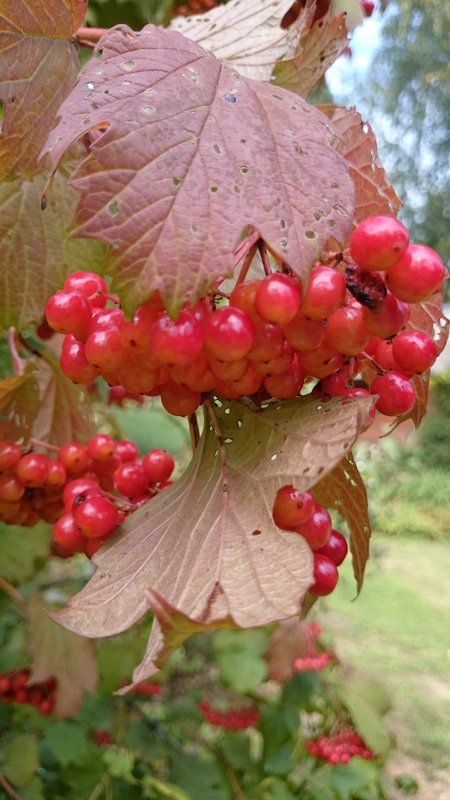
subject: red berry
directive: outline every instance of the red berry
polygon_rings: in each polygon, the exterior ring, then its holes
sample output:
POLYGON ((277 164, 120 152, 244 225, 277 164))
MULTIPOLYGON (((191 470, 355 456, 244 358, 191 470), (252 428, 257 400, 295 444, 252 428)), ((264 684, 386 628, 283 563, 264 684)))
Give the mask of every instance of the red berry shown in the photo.
POLYGON ((296 527, 296 532, 305 538, 312 550, 317 550, 323 547, 327 542, 330 536, 332 528, 331 519, 330 515, 326 508, 317 503, 315 503, 311 514, 307 520, 296 527))
POLYGON ((333 348, 325 344, 310 351, 303 351, 300 355, 301 364, 306 374, 319 378, 324 378, 335 373, 341 369, 344 363, 344 356, 336 352, 337 351, 333 348))
POLYGON ((202 400, 200 393, 189 388, 172 382, 168 382, 163 385, 160 393, 162 405, 168 413, 178 416, 187 416, 195 412, 200 405, 202 400))
POLYGON ((56 460, 54 461, 49 461, 45 485, 48 487, 53 489, 62 487, 66 483, 67 477, 67 472, 65 467, 61 461, 56 460))
POLYGON ((392 345, 392 353, 399 370, 411 373, 422 373, 429 369, 434 363, 438 355, 437 346, 431 337, 424 331, 415 330, 402 333, 395 338, 392 345))
POLYGON ((314 582, 309 589, 310 593, 314 595, 323 596, 330 594, 335 588, 339 577, 336 565, 327 557, 316 552, 314 555, 314 570, 313 572, 314 582))
POLYGON ((115 452, 116 444, 114 440, 110 435, 104 434, 97 434, 92 436, 88 443, 87 448, 88 455, 94 460, 100 462, 105 462, 110 460, 114 456, 115 452))
POLYGON ((118 458, 123 462, 127 462, 134 461, 139 456, 139 451, 135 443, 129 440, 121 440, 116 443, 115 448, 115 453, 118 458))
POLYGON ((77 474, 84 471, 88 465, 89 461, 89 456, 86 447, 79 442, 70 442, 60 448, 59 453, 59 459, 70 474, 77 474))
POLYGON ((203 324, 203 329, 205 348, 209 354, 223 361, 233 361, 245 357, 251 349, 255 338, 255 327, 250 317, 238 308, 227 306, 218 309, 207 317, 203 324))
POLYGON ((260 320, 254 321, 255 333, 252 346, 247 355, 248 359, 254 361, 265 361, 276 357, 282 352, 284 341, 282 329, 278 325, 260 320))
POLYGON ((79 291, 59 291, 50 297, 45 307, 45 314, 47 321, 51 328, 59 333, 72 334, 77 339, 84 342, 88 334, 92 313, 90 304, 86 297, 79 291))
POLYGON ((410 309, 408 305, 395 297, 391 292, 388 292, 385 298, 376 311, 372 311, 367 308, 363 308, 363 316, 365 325, 369 333, 383 339, 388 339, 400 331, 407 323, 410 317, 410 309))
POLYGON ((89 496, 74 509, 74 517, 83 534, 88 538, 105 538, 112 534, 118 526, 120 519, 118 511, 113 502, 107 498, 100 495, 89 496))
POLYGON ((76 522, 72 513, 65 513, 55 524, 53 530, 53 538, 55 542, 66 550, 73 553, 78 552, 83 552, 85 545, 85 538, 76 522))
POLYGON ((158 484, 167 481, 170 477, 173 471, 175 465, 175 461, 170 453, 164 450, 159 449, 155 449, 148 452, 143 459, 143 465, 147 475, 148 481, 151 484, 158 484))
POLYGON ((429 247, 419 244, 411 244, 403 256, 389 271, 386 276, 386 283, 396 297, 408 303, 414 303, 421 302, 427 299, 436 291, 440 289, 447 275, 447 271, 439 255, 429 247))
POLYGON ((376 409, 381 413, 388 416, 395 416, 407 414, 414 406, 416 401, 416 397, 414 389, 410 381, 405 376, 395 371, 391 371, 383 375, 377 376, 372 382, 370 389, 371 395, 379 395, 375 405, 376 409))
POLYGON ((268 276, 261 281, 255 296, 255 306, 258 313, 264 321, 275 323, 282 325, 291 321, 299 309, 301 300, 301 290, 299 281, 281 273, 275 273, 268 276))
POLYGON ((201 324, 189 310, 182 310, 175 322, 167 315, 160 316, 153 324, 150 331, 150 342, 151 350, 162 364, 188 364, 199 356, 203 347, 203 337, 201 324))
POLYGON ((252 280, 236 285, 230 296, 230 306, 238 308, 246 313, 255 322, 261 321, 255 307, 255 302, 256 294, 260 285, 260 280, 252 280))
POLYGON ((106 303, 106 296, 108 289, 106 282, 102 277, 94 273, 85 271, 79 271, 68 276, 63 285, 63 290, 70 291, 77 291, 82 293, 89 301, 91 306, 103 308, 106 303))
POLYGON ((64 336, 64 338, 61 349, 60 358, 60 363, 61 369, 66 376, 75 383, 87 385, 91 384, 99 375, 98 369, 88 362, 86 358, 84 344, 71 335, 64 336))
POLYGON ((64 488, 62 497, 64 505, 67 511, 71 511, 74 502, 80 495, 96 493, 100 494, 100 487, 97 481, 89 478, 78 478, 68 482, 64 488))
POLYGON ((336 270, 329 267, 317 266, 311 272, 302 304, 301 311, 306 317, 316 320, 322 320, 327 318, 341 306, 343 305, 346 293, 346 286, 344 276, 336 270))
POLYGON ((295 357, 291 366, 285 372, 264 378, 264 384, 265 388, 270 395, 282 399, 292 399, 298 395, 303 385, 305 378, 305 373, 297 357, 295 357))
POLYGON ((146 471, 142 463, 127 462, 120 465, 114 473, 114 484, 116 491, 123 495, 131 498, 145 493, 148 487, 149 481, 146 471))
POLYGON ((0 441, 0 472, 4 472, 11 469, 15 468, 19 462, 22 456, 21 448, 14 442, 9 440, 0 441))
POLYGON ((327 325, 326 342, 331 346, 339 353, 346 355, 358 355, 365 347, 368 343, 370 336, 366 326, 362 308, 359 304, 355 303, 356 304, 343 306, 336 311, 328 318, 327 325))
POLYGON ((392 267, 404 254, 409 244, 409 234, 405 226, 398 220, 393 217, 385 216, 373 216, 366 219, 357 226, 350 239, 350 250, 352 257, 363 270, 383 271, 392 267))
POLYGON ((301 309, 288 324, 283 326, 283 332, 289 344, 298 351, 312 350, 322 344, 325 338, 326 332, 326 328, 322 319, 319 320, 307 318, 301 309))
POLYGON ((314 508, 314 502, 313 495, 309 492, 301 492, 290 485, 286 485, 277 491, 273 508, 273 516, 274 522, 279 528, 287 530, 294 530, 301 524, 307 521, 312 515, 314 508))
POLYGON ((316 552, 327 557, 338 567, 344 560, 348 551, 348 544, 346 538, 337 530, 333 529, 325 545, 316 552))
POLYGON ((23 456, 17 465, 16 472, 18 478, 23 485, 27 487, 42 487, 45 483, 47 477, 49 460, 45 455, 30 453, 23 456))
POLYGON ((114 372, 125 364, 129 355, 129 349, 121 340, 117 327, 109 326, 111 327, 97 328, 90 333, 85 342, 85 355, 88 362, 99 369, 103 372, 114 372))

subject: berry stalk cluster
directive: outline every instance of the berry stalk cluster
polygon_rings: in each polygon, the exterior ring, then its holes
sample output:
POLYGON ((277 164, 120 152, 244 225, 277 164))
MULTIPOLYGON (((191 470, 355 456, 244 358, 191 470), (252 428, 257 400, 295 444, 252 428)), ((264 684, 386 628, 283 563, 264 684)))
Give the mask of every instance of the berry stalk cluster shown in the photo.
MULTIPOLYGON (((132 320, 127 320, 120 307, 106 305, 117 300, 109 296, 104 280, 90 272, 73 273, 46 304, 46 319, 51 328, 65 335, 61 352, 61 369, 72 381, 90 385, 101 375, 109 385, 137 395, 159 396, 165 409, 173 415, 192 415, 211 392, 231 400, 250 396, 256 403, 272 398, 291 399, 320 382, 325 394, 351 397, 377 395, 376 410, 390 417, 409 413, 417 401, 411 377, 429 370, 438 353, 434 340, 427 331, 411 329, 411 309, 441 288, 447 274, 439 255, 424 245, 410 244, 407 229, 396 218, 379 216, 366 219, 354 230, 348 250, 333 257, 328 264, 316 262, 306 287, 283 266, 260 280, 246 280, 242 271, 229 297, 218 290, 190 307, 187 303, 174 321, 167 313, 157 291, 137 309, 132 320)), ((266 254, 265 267, 269 273, 272 267, 266 254)))

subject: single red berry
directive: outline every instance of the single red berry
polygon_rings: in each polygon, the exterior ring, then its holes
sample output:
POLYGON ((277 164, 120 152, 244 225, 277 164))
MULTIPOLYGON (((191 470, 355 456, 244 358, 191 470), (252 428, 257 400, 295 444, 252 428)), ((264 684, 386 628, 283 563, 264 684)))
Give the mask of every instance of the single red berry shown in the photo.
POLYGON ((89 363, 103 372, 114 372, 122 367, 126 362, 129 355, 129 348, 121 341, 118 328, 111 326, 110 327, 98 328, 89 333, 85 343, 85 354, 86 358, 89 363))
POLYGON ((407 249, 409 242, 408 230, 401 222, 393 217, 385 216, 372 216, 360 223, 353 232, 350 241, 350 250, 352 257, 362 269, 380 271, 388 270, 401 258, 407 249))
POLYGON ((300 362, 295 355, 291 366, 285 372, 264 378, 264 386, 269 395, 282 399, 292 399, 298 395, 303 385, 305 378, 305 373, 300 362))
POLYGON ((339 577, 337 568, 331 559, 316 552, 314 554, 314 573, 313 571, 314 582, 309 589, 310 593, 314 595, 323 596, 330 594, 335 588, 339 577))
POLYGON ((394 340, 392 344, 392 353, 399 370, 409 373, 422 373, 429 369, 434 363, 438 355, 437 346, 431 337, 426 332, 417 330, 400 333, 394 340))
POLYGON ((447 275, 447 271, 439 255, 429 247, 419 244, 412 244, 397 263, 389 271, 386 276, 386 282, 393 294, 398 298, 408 303, 414 303, 421 302, 429 298, 433 293, 441 288, 447 275))
POLYGON ((255 306, 255 302, 256 294, 260 285, 260 280, 252 280, 236 285, 230 296, 230 306, 237 308, 243 311, 255 322, 261 321, 255 306))
POLYGON ((124 463, 133 461, 137 459, 139 455, 139 451, 135 443, 130 440, 119 440, 115 446, 115 453, 118 458, 124 463))
POLYGON ((415 406, 416 399, 414 388, 408 378, 396 371, 391 371, 383 375, 377 376, 372 382, 370 389, 371 394, 375 395, 379 395, 375 405, 376 409, 381 413, 388 416, 397 416, 407 414, 415 406))
POLYGON ((99 495, 89 496, 74 509, 74 517, 83 534, 88 538, 105 538, 112 534, 118 526, 120 519, 118 511, 113 502, 106 497, 99 495))
POLYGON ((0 441, 0 472, 5 472, 16 467, 22 456, 22 450, 16 443, 10 440, 0 441))
POLYGON ((325 545, 318 550, 316 552, 329 558, 338 567, 344 560, 348 551, 348 544, 346 538, 337 530, 333 529, 325 545))
POLYGON ((85 470, 89 463, 89 456, 86 447, 79 442, 74 441, 66 444, 59 449, 59 459, 71 475, 78 474, 85 470))
POLYGON ((327 318, 339 308, 343 305, 346 294, 346 285, 344 276, 339 272, 333 268, 322 266, 317 266, 312 269, 306 289, 301 308, 301 312, 308 318, 316 320, 322 320, 327 318))
POLYGON ((125 496, 131 498, 145 493, 148 487, 149 481, 146 471, 143 464, 136 462, 127 462, 121 464, 114 473, 114 484, 116 491, 125 496))
POLYGON ((113 438, 107 434, 96 434, 89 439, 87 446, 87 451, 89 456, 94 460, 100 462, 107 462, 114 456, 115 452, 116 444, 113 438))
POLYGON ((308 318, 301 309, 288 324, 283 326, 283 333, 290 345, 297 351, 313 350, 315 348, 320 346, 324 341, 326 333, 326 328, 323 319, 318 320, 308 318))
POLYGON ((64 488, 62 497, 65 509, 71 512, 74 501, 81 495, 95 493, 100 494, 101 492, 100 486, 96 480, 89 478, 78 478, 68 482, 64 488))
POLYGON ((307 520, 296 527, 296 532, 305 538, 312 550, 318 550, 326 544, 330 536, 332 528, 331 519, 330 515, 326 508, 317 503, 313 507, 312 512, 307 520))
POLYGON ((168 413, 178 416, 188 416, 196 411, 202 401, 200 393, 189 388, 189 387, 180 385, 173 382, 167 382, 161 388, 160 393, 162 405, 168 413))
POLYGON ((206 352, 211 355, 223 361, 233 361, 245 357, 251 349, 255 338, 255 327, 249 315, 240 309, 232 306, 220 307, 208 316, 203 323, 203 332, 206 352))
POLYGON ((294 530, 300 525, 308 520, 312 515, 314 508, 314 498, 310 491, 302 492, 290 485, 286 485, 278 490, 275 499, 273 509, 273 517, 275 525, 284 530, 294 530))
POLYGON ((77 339, 84 342, 88 334, 92 313, 90 304, 86 297, 79 291, 59 291, 52 295, 47 302, 45 309, 45 314, 47 321, 51 328, 59 333, 72 334, 77 339))
POLYGON ((281 273, 275 273, 268 276, 261 281, 255 296, 255 306, 257 311, 261 318, 268 322, 276 323, 280 325, 286 324, 291 321, 300 308, 301 296, 301 289, 299 281, 281 273))
POLYGON ((146 454, 143 459, 143 465, 147 475, 148 481, 151 484, 159 484, 167 481, 170 477, 175 466, 175 462, 171 454, 165 450, 157 449, 153 449, 146 454))
POLYGON ((103 308, 106 304, 106 296, 108 292, 108 288, 104 279, 100 276, 94 273, 85 271, 79 271, 68 276, 63 285, 63 290, 68 291, 80 291, 89 301, 91 306, 103 308))
POLYGON ((150 330, 149 339, 151 350, 162 364, 188 364, 199 356, 203 348, 203 339, 202 326, 191 311, 185 309, 181 311, 175 322, 166 314, 159 317, 153 324, 150 330))
POLYGON ((254 321, 255 334, 252 346, 246 357, 252 361, 265 361, 277 357, 282 351, 284 343, 283 331, 279 325, 271 323, 259 319, 254 321))
POLYGON ((18 478, 23 485, 30 488, 41 487, 45 484, 47 476, 49 460, 47 456, 35 453, 31 453, 23 455, 16 468, 16 473, 18 478))
POLYGON ((363 308, 363 316, 365 325, 369 333, 382 339, 386 339, 390 338, 400 331, 408 322, 410 317, 410 309, 408 304, 398 299, 389 290, 385 298, 375 312, 367 308, 363 308))
POLYGON ((72 553, 84 551, 85 543, 85 538, 76 522, 72 513, 65 513, 55 524, 53 530, 53 538, 56 543, 66 550, 72 553))
POLYGON ((64 374, 72 381, 76 383, 87 385, 91 384, 99 375, 99 370, 87 361, 85 351, 84 344, 76 339, 73 335, 65 335, 62 345, 60 356, 60 367, 64 374))
POLYGON ((362 306, 356 303, 343 306, 333 313, 328 319, 327 323, 326 342, 338 352, 344 355, 358 355, 365 347, 368 343, 370 338, 370 334, 366 326, 362 306))

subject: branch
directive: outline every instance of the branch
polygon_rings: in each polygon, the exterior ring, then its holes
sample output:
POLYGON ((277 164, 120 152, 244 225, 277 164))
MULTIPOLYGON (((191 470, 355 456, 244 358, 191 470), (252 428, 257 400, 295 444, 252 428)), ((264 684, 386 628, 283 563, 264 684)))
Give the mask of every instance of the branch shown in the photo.
POLYGON ((4 775, 0 773, 0 785, 4 790, 7 795, 14 800, 23 800, 22 796, 17 793, 7 780, 4 775))
POLYGON ((75 38, 78 39, 97 42, 102 36, 108 32, 108 29, 103 28, 85 27, 80 27, 74 34, 75 38))

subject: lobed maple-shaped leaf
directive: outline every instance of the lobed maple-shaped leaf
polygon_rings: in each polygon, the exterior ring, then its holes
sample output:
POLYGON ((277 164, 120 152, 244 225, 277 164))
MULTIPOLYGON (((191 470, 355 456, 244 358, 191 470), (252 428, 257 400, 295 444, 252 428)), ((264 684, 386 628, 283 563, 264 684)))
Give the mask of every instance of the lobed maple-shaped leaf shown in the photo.
POLYGON ((337 146, 337 150, 348 162, 355 189, 355 200, 354 221, 355 225, 368 216, 388 214, 396 216, 402 204, 386 175, 385 171, 379 161, 375 136, 371 127, 367 122, 363 122, 361 115, 354 109, 348 109, 342 106, 327 104, 318 106, 321 110, 332 122, 340 136, 337 146))
POLYGON ((302 97, 307 97, 311 92, 321 81, 326 71, 347 46, 348 42, 348 35, 344 13, 333 17, 330 13, 316 21, 311 28, 306 28, 301 37, 294 57, 289 60, 284 60, 276 64, 273 73, 276 84, 289 90, 302 97))
POLYGON ((39 324, 42 320, 44 306, 50 295, 61 287, 66 275, 78 269, 98 270, 104 261, 106 249, 101 243, 88 240, 74 240, 69 237, 67 229, 72 220, 78 196, 76 191, 68 185, 65 176, 59 172, 55 175, 53 187, 46 210, 41 211, 41 197, 46 182, 41 175, 27 181, 13 181, 0 184, 0 245, 2 256, 2 266, 0 270, 0 330, 13 326, 21 332, 32 324, 39 324))
POLYGON ((133 674, 134 683, 141 681, 161 667, 171 650, 191 632, 230 625, 244 628, 262 625, 297 614, 312 577, 312 554, 304 538, 274 527, 271 511, 277 488, 292 482, 301 490, 307 490, 340 461, 367 423, 368 401, 319 403, 311 396, 254 411, 242 404, 217 401, 221 407, 214 407, 217 418, 206 416, 202 437, 186 473, 171 487, 154 498, 146 507, 132 515, 114 538, 94 558, 98 568, 88 585, 53 617, 69 629, 90 637, 110 636, 131 626, 152 607, 156 617, 143 661, 133 674), (215 434, 220 426, 220 442, 215 434))
POLYGON ((39 389, 39 404, 36 417, 33 423, 32 430, 33 437, 54 445, 61 446, 73 440, 85 441, 96 432, 93 413, 88 393, 84 386, 74 384, 62 373, 57 362, 47 362, 40 359, 38 363, 37 378, 39 389))
POLYGON ((29 362, 22 375, 13 375, 0 381, 0 439, 10 439, 14 441, 26 440, 31 432, 32 426, 38 412, 39 400, 39 395, 34 364, 29 362))
POLYGON ((103 37, 96 52, 60 111, 60 120, 46 143, 45 153, 54 169, 73 142, 95 128, 105 132, 92 143, 89 155, 76 170, 72 183, 82 193, 77 211, 78 235, 105 240, 111 245, 110 269, 115 276, 115 287, 131 310, 158 288, 170 309, 176 311, 185 299, 202 296, 218 277, 228 275, 234 267, 233 253, 246 226, 253 224, 270 247, 303 280, 331 234, 343 244, 350 230, 353 207, 353 185, 347 173, 346 161, 335 151, 336 139, 332 124, 318 110, 283 89, 245 79, 179 33, 148 26, 138 33, 119 25, 103 37))
POLYGON ((94 651, 91 642, 62 628, 49 617, 40 595, 36 594, 30 598, 27 608, 29 631, 28 647, 31 659, 31 683, 44 681, 53 675, 57 680, 56 701, 54 716, 59 719, 75 716, 81 706, 86 692, 94 693, 97 683, 97 666, 94 651))
POLYGON ((19 177, 30 177, 38 171, 37 158, 51 128, 59 106, 73 85, 79 68, 76 48, 69 40, 83 19, 87 6, 87 0, 0 0, 0 99, 4 104, 4 117, 0 135, 0 179, 19 177))
POLYGON ((169 27, 197 43, 246 77, 266 81, 270 79, 274 64, 278 61, 291 58, 295 52, 303 22, 303 14, 288 29, 283 29, 280 23, 292 4, 292 0, 254 0, 250 3, 239 0, 230 0, 225 6, 218 6, 206 14, 185 17, 181 16, 173 19, 169 27))
POLYGON ((346 520, 350 534, 350 549, 352 556, 353 570, 359 593, 362 587, 366 562, 369 556, 369 544, 371 533, 371 527, 368 506, 367 491, 352 454, 348 452, 344 457, 325 478, 321 479, 314 489, 314 495, 321 504, 333 509, 346 520))

